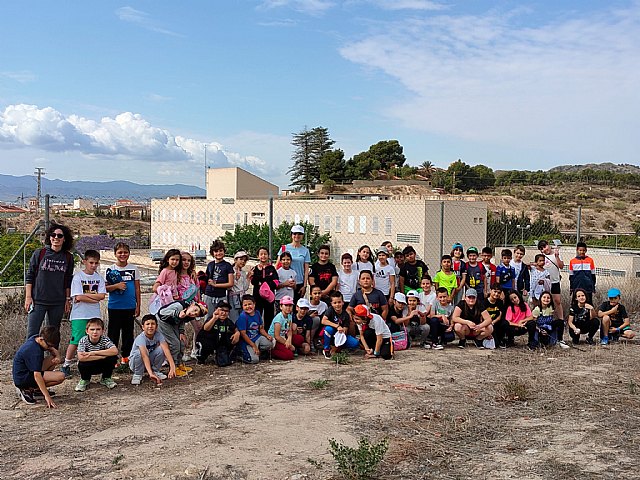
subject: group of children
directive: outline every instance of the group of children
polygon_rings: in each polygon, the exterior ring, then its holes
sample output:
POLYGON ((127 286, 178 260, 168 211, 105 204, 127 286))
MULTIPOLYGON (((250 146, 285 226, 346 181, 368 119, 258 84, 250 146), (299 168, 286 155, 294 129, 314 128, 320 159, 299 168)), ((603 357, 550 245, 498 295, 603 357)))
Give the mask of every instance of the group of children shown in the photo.
POLYGON ((502 250, 499 265, 492 264, 493 249, 469 247, 465 256, 462 244, 455 243, 450 254, 442 256, 440 269, 433 277, 412 246, 396 252, 388 241, 373 253, 367 245, 360 248, 355 260, 349 253, 342 254, 340 271, 330 261, 330 246, 320 246, 317 261, 309 269, 310 298, 296 298, 296 288, 300 285, 288 251, 282 251, 275 266, 271 263, 267 248, 258 250, 258 263, 246 272, 247 252, 236 252, 232 263, 225 261, 225 244, 216 239, 209 250, 213 258, 204 272, 195 273, 195 262, 191 254, 171 248, 160 264, 158 277, 153 287, 156 311, 141 317, 141 333, 134 339, 134 322, 140 311, 140 287, 138 269, 129 263, 129 246, 120 242, 114 249, 117 262, 106 270, 106 282, 97 271, 101 255, 92 249, 85 252, 82 270, 75 272, 71 285, 71 335, 64 362, 58 357, 59 329, 45 326, 39 334, 31 336, 15 355, 13 373, 17 393, 26 403, 35 403, 34 394, 42 394, 50 408, 55 406, 48 388, 71 376, 71 367, 76 356, 80 378, 75 391, 85 391, 93 375, 101 375, 101 384, 110 389, 117 385, 111 377, 117 362, 127 364, 132 373, 131 383, 138 386, 146 375, 157 385, 167 378, 187 376, 193 369, 184 363, 192 358, 202 365, 210 356, 219 367, 229 366, 235 360, 256 364, 264 357, 286 360, 320 351, 327 359, 344 350, 363 349, 367 358, 393 359, 395 352, 416 344, 428 349, 440 350, 458 337, 458 347, 465 348, 469 339, 481 348, 506 348, 515 343, 515 336, 528 335, 529 349, 543 345, 569 348, 562 338, 566 327, 575 345, 583 334, 590 345, 600 329, 600 344, 634 335, 618 289, 609 289, 608 298, 597 310, 592 304, 596 272, 583 244, 577 244, 577 257, 570 262, 572 301, 566 322, 554 303, 554 294, 559 293, 549 270, 564 267, 557 254, 541 251, 530 266, 523 262, 524 246, 502 250), (108 333, 100 316, 100 302, 108 295, 108 333), (194 338, 186 339, 185 324, 191 321, 194 338))

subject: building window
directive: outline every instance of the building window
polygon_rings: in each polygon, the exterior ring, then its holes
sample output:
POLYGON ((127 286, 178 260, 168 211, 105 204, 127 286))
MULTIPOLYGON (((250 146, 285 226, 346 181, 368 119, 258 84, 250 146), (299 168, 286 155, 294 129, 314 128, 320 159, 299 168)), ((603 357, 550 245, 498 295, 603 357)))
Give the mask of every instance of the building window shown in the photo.
POLYGON ((291 215, 287 215, 289 214, 285 215, 285 220, 287 223, 291 223, 291 215))
POLYGON ((483 224, 483 220, 484 220, 481 216, 479 219, 479 224, 483 224))
POLYGON ((167 221, 167 212, 164 208, 162 211, 162 221, 167 221))
POLYGON ((324 231, 326 232, 330 232, 331 230, 331 217, 329 216, 325 216, 324 221, 324 231))
POLYGON ((240 212, 236 212, 236 224, 239 225, 241 224, 241 219, 242 217, 240 212))
POLYGON ((314 218, 314 226, 319 229, 320 225, 320 217, 319 215, 315 215, 314 218))
POLYGON ((193 212, 190 212, 190 224, 194 224, 195 216, 195 212, 191 211, 193 212))
POLYGON ((347 231, 349 233, 354 233, 355 231, 355 217, 353 216, 348 216, 348 220, 347 231))
POLYGON ((173 222, 177 222, 177 210, 175 209, 173 209, 173 216, 172 220, 173 222))
POLYGON ((340 216, 336 216, 335 219, 335 232, 341 232, 341 218, 340 216))
POLYGON ((359 230, 361 234, 366 234, 367 218, 366 216, 360 216, 360 226, 359 230))
POLYGON ((299 214, 295 214, 294 216, 294 220, 295 224, 299 224, 300 222, 300 216, 299 214))
POLYGON ((249 215, 248 213, 244 213, 244 225, 247 225, 248 223, 248 215, 249 215))
POLYGON ((276 227, 280 225, 281 223, 281 217, 279 214, 275 216, 275 225, 276 227))
POLYGON ((386 217, 385 220, 385 235, 391 235, 392 233, 392 218, 390 217, 386 217))
POLYGON ((379 233, 379 220, 377 216, 373 216, 375 217, 372 217, 372 222, 371 226, 372 230, 372 233, 377 234, 379 233))
POLYGON ((305 214, 303 218, 303 222, 308 223, 310 223, 310 218, 308 214, 305 214))
POLYGON ((220 226, 221 222, 220 212, 218 210, 216 213, 216 225, 220 226))

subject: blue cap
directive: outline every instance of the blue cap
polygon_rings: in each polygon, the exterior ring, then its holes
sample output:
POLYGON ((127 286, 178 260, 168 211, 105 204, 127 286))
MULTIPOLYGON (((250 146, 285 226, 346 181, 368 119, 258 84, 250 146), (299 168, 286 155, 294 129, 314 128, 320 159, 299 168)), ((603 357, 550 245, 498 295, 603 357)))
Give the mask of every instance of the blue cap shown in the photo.
POLYGON ((621 293, 619 289, 615 288, 612 288, 608 290, 607 294, 608 298, 613 298, 621 296, 621 293))
POLYGON ((453 244, 452 249, 452 250, 456 250, 454 249, 459 248, 463 250, 463 245, 461 243, 457 242, 453 244))

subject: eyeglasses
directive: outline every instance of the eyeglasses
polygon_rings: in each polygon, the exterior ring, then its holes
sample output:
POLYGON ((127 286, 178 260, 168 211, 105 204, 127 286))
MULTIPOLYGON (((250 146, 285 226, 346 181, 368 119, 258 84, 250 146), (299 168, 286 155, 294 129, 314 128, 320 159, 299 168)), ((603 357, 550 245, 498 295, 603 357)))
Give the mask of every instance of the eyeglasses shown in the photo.
POLYGON ((56 238, 60 239, 64 238, 64 234, 58 233, 52 233, 50 236, 50 238, 56 238))

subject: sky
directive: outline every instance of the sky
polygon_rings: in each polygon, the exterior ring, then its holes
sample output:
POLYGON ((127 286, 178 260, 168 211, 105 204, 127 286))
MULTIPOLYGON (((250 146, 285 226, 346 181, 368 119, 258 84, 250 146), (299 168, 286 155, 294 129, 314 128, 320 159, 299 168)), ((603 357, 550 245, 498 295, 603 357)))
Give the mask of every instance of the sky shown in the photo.
POLYGON ((204 186, 205 157, 210 167, 240 166, 286 189, 292 152, 291 135, 306 128, 325 127, 348 159, 381 140, 398 139, 411 166, 428 161, 443 169, 457 159, 498 169, 547 169, 557 165, 605 162, 640 164, 640 1, 559 1, 304 0, 78 1, 1 2, 0 16, 0 174, 26 175, 43 166, 49 178, 68 180, 128 180, 140 183, 182 183, 204 186))

